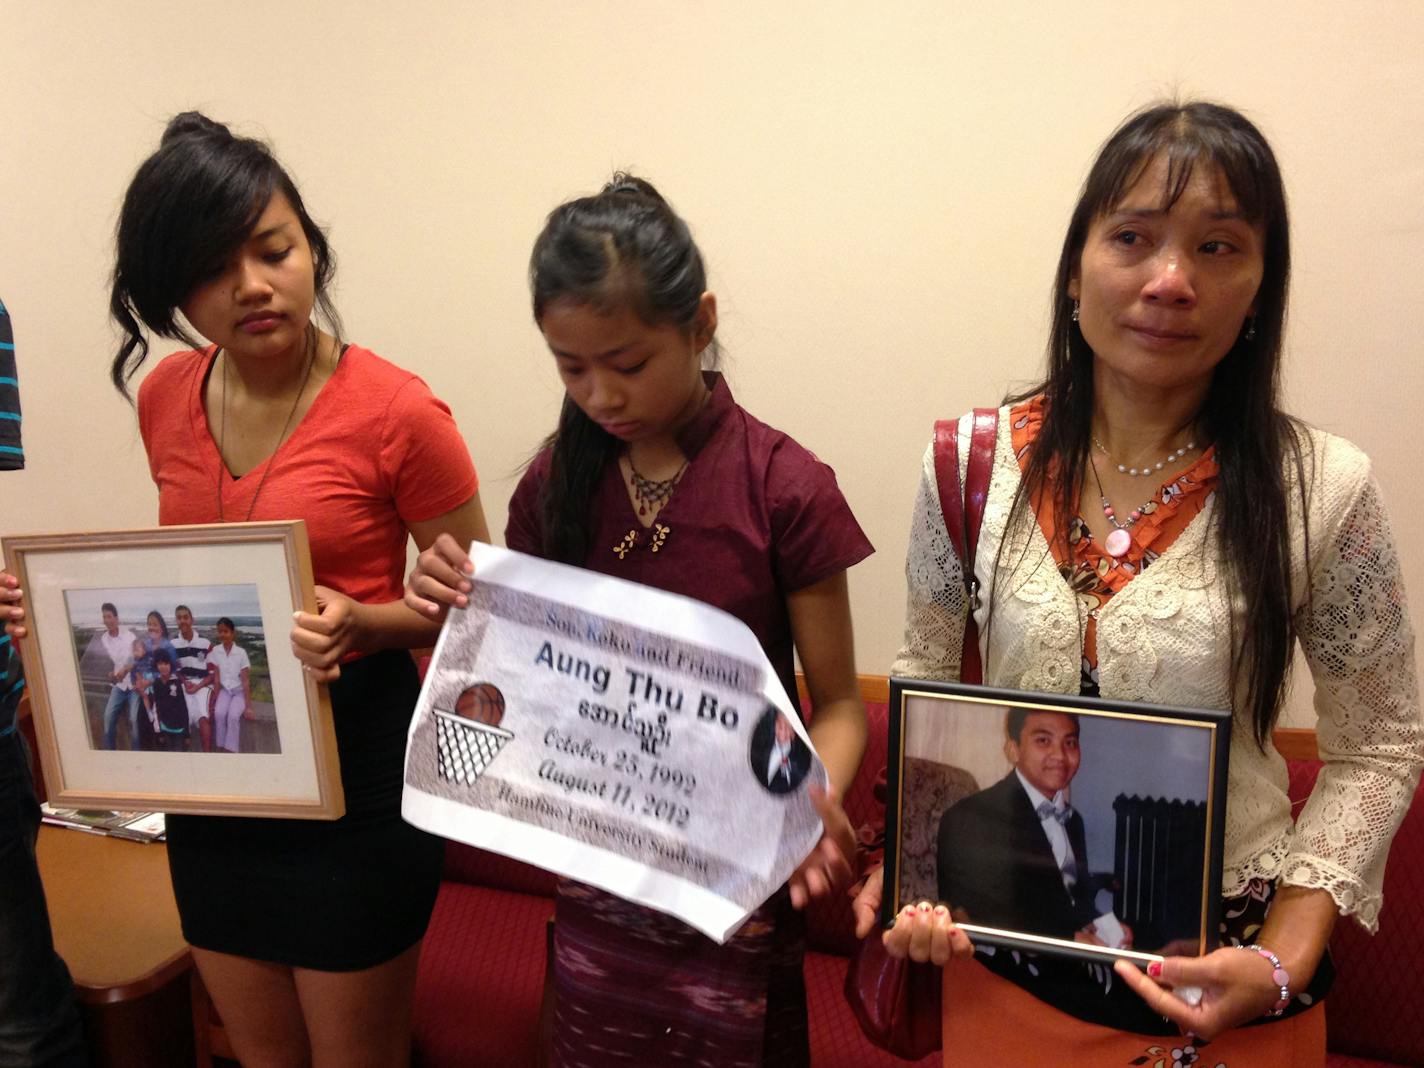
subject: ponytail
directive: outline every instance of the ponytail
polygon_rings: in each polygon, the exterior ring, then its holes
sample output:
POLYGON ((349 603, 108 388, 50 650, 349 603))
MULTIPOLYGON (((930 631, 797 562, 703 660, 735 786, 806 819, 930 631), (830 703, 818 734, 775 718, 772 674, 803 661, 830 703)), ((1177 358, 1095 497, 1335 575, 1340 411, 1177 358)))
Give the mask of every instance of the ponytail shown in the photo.
MULTIPOLYGON (((530 277, 534 318, 539 323, 552 303, 563 301, 605 309, 628 306, 648 325, 672 325, 691 331, 707 286, 704 262, 687 226, 652 185, 645 180, 620 172, 596 195, 572 200, 552 211, 531 254, 530 277)), ((565 397, 556 431, 545 444, 552 448, 551 466, 540 496, 545 556, 568 564, 583 565, 589 550, 589 514, 592 497, 608 463, 617 461, 620 441, 589 418, 570 398, 565 397)))

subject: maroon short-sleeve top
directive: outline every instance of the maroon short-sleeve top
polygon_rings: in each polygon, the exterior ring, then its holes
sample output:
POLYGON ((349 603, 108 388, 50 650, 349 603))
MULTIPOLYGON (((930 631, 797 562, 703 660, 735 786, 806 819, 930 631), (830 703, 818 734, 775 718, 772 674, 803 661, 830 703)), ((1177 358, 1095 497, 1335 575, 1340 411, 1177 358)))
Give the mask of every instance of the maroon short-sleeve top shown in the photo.
MULTIPOLYGON (((874 551, 841 493, 832 469, 786 434, 762 423, 738 405, 721 375, 708 374, 711 394, 698 415, 677 436, 689 464, 656 521, 668 530, 654 553, 652 533, 645 531, 630 502, 619 464, 609 463, 591 500, 589 549, 583 567, 701 600, 736 615, 755 633, 791 697, 795 697, 793 644, 785 596, 835 575, 869 556, 874 551), (627 536, 635 531, 639 539, 629 550, 627 536)), ((548 449, 534 459, 510 501, 506 540, 509 549, 543 556, 540 494, 552 456, 548 449)))

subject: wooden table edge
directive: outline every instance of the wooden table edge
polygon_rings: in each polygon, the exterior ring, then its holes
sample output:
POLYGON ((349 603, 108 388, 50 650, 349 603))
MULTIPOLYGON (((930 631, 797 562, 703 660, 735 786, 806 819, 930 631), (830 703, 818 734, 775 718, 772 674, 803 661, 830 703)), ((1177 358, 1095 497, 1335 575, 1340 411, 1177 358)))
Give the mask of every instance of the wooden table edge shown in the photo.
POLYGON ((192 955, 189 947, 185 945, 150 971, 119 986, 96 986, 88 984, 78 977, 73 978, 78 999, 85 1004, 98 1005, 119 1003, 132 1000, 154 992, 188 971, 192 966, 192 955))

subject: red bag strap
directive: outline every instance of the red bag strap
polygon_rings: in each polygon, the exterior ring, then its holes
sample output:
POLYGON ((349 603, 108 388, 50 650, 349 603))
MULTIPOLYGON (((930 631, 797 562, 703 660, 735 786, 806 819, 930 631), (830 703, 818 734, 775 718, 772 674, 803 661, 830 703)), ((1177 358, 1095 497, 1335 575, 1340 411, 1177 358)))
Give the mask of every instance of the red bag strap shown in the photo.
POLYGON ((965 628, 960 677, 964 682, 977 683, 982 682, 982 666, 979 649, 977 624, 972 613, 980 606, 980 583, 975 572, 979 536, 991 474, 997 434, 998 409, 978 408, 973 410, 969 450, 964 478, 959 477, 958 420, 942 420, 935 423, 934 458, 938 493, 946 529, 960 562, 969 603, 969 614, 965 628))
MULTIPOLYGON (((942 968, 889 957, 877 933, 858 943, 846 973, 844 992, 863 1030, 872 1042, 905 1060, 918 1060, 941 1048, 942 968)), ((979 606, 979 583, 973 569, 996 445, 998 409, 974 409, 965 477, 959 475, 958 421, 937 421, 933 449, 937 485, 945 526, 962 567, 970 608, 965 628, 960 677, 963 682, 982 683, 977 624, 972 611, 979 606)), ((883 769, 874 787, 880 813, 884 810, 887 771, 883 769)), ((884 819, 873 818, 868 838, 877 845, 883 842, 884 819)))

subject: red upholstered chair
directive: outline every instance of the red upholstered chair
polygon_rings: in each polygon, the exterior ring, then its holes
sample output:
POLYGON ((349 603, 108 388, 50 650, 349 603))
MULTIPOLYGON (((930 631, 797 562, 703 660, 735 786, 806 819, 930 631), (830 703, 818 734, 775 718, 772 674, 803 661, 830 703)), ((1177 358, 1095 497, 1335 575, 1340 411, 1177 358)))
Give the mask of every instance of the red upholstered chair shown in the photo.
POLYGON ((534 1064, 546 962, 547 926, 553 915, 553 875, 500 856, 452 842, 447 844, 445 874, 420 959, 413 1024, 414 1064, 428 1068, 470 1065, 517 1068, 534 1064))
MULTIPOLYGON (((1377 935, 1370 936, 1351 920, 1339 921, 1329 948, 1338 972, 1334 987, 1326 999, 1328 1068, 1395 1068, 1424 1065, 1424 983, 1419 976, 1424 960, 1424 792, 1416 795, 1391 848, 1384 881, 1384 906, 1377 935)), ((1322 765, 1317 759, 1288 759, 1293 810, 1298 815, 1322 765)))
POLYGON ((903 901, 938 898, 938 832, 942 816, 947 809, 979 789, 973 775, 961 768, 907 755, 905 761, 901 824, 900 889, 903 901))
MULTIPOLYGON (((454 842, 447 842, 444 875, 420 958, 413 1021, 413 1062, 425 1068, 472 1065, 518 1068, 535 1064, 548 941, 546 932, 553 913, 554 875, 512 859, 454 842)), ((416 657, 422 678, 430 662, 429 655, 416 657)))

